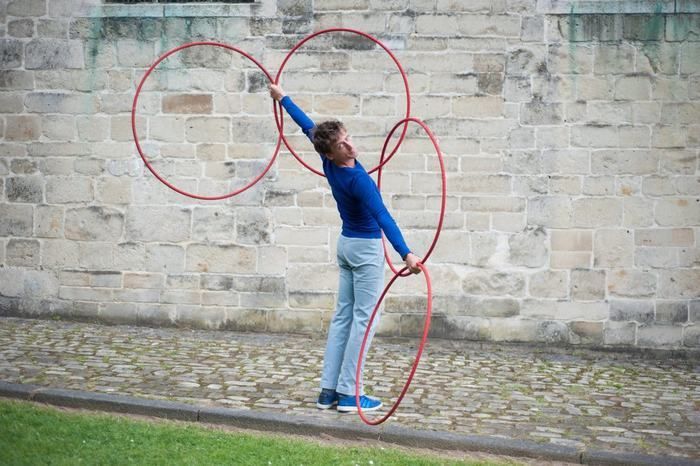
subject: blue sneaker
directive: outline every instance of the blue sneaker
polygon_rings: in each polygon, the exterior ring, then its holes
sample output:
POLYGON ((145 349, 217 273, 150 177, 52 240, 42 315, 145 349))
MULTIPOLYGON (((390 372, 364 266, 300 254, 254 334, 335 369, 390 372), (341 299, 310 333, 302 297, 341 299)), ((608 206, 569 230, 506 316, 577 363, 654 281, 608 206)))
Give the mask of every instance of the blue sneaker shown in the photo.
POLYGON ((330 409, 338 403, 339 397, 337 392, 333 389, 322 389, 317 402, 317 407, 320 409, 330 409))
MULTIPOLYGON (((344 413, 351 412, 357 412, 358 410, 355 397, 354 395, 344 395, 340 394, 338 403, 337 410, 344 413)), ((382 402, 378 399, 363 394, 360 398, 360 406, 363 411, 375 411, 383 406, 382 402)))

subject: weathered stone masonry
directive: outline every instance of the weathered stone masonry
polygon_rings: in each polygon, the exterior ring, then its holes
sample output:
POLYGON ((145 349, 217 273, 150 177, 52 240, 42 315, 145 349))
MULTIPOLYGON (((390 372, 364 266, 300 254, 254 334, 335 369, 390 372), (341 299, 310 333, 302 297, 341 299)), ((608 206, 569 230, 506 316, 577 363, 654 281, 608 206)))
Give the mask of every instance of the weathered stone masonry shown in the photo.
MULTIPOLYGON (((690 1, 643 2, 500 0, 259 0, 251 4, 104 4, 98 0, 0 0, 0 314, 160 325, 178 325, 253 331, 323 333, 331 314, 337 277, 333 251, 340 224, 324 180, 306 171, 284 150, 264 181, 232 200, 199 202, 170 191, 145 170, 131 140, 130 113, 135 87, 147 67, 166 50, 192 40, 215 40, 236 46, 255 56, 274 76, 287 51, 309 32, 329 27, 355 27, 378 37, 395 52, 409 74, 412 114, 426 121, 439 137, 448 168, 448 210, 441 240, 430 262, 435 294, 433 337, 661 348, 700 348, 700 165, 700 5, 690 1)), ((179 54, 157 71, 144 88, 137 124, 146 149, 161 172, 180 186, 203 194, 219 194, 243 184, 259 173, 274 148, 276 133, 264 77, 253 64, 222 50, 202 49, 179 54)), ((375 165, 386 133, 405 112, 403 84, 388 56, 364 39, 346 34, 315 39, 288 63, 281 80, 285 88, 316 120, 336 116, 347 122, 368 166, 375 165)), ((401 150, 386 168, 382 181, 385 199, 414 249, 423 251, 431 240, 439 206, 438 168, 430 142, 412 126, 401 150)), ((398 282, 387 300, 380 333, 413 337, 421 332, 425 301, 421 277, 398 282)), ((315 156, 301 134, 287 121, 289 139, 311 164, 315 156)))

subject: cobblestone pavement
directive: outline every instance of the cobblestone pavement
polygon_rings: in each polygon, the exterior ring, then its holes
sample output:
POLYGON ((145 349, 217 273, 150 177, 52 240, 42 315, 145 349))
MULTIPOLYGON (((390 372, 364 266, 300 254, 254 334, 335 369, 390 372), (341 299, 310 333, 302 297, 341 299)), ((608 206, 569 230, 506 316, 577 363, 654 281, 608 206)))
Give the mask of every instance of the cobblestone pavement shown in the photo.
MULTIPOLYGON (((491 435, 602 450, 700 458, 700 360, 578 350, 541 350, 523 346, 429 341, 408 394, 389 423, 425 430, 435 430, 474 435, 491 435)), ((317 410, 315 404, 325 341, 320 337, 242 334, 227 332, 163 329, 7 318, 0 318, 0 381, 180 401, 196 404, 323 417, 336 417, 338 422, 361 423, 358 416, 317 410)), ((415 355, 415 341, 376 340, 368 357, 364 376, 368 390, 388 403, 399 394, 415 355)))

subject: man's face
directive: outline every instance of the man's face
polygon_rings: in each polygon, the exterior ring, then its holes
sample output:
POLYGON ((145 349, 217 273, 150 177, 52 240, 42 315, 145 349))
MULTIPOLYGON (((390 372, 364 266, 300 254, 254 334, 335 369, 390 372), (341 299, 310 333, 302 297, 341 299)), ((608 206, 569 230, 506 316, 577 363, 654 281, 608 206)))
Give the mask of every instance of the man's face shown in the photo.
POLYGON ((333 159, 352 159, 357 157, 357 153, 354 145, 352 142, 351 137, 346 130, 341 130, 337 141, 334 146, 333 155, 333 159))

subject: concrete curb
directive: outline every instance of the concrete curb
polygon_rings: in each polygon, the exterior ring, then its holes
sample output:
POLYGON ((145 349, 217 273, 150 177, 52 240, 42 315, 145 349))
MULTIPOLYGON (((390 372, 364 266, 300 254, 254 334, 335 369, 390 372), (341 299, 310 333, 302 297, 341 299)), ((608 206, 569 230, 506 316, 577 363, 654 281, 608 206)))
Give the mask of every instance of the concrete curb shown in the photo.
POLYGON ((417 430, 390 425, 377 428, 369 426, 301 416, 211 407, 197 407, 190 404, 73 390, 45 388, 31 385, 16 384, 0 381, 0 397, 40 402, 60 406, 150 416, 194 422, 229 425, 247 429, 270 431, 300 435, 316 436, 322 434, 353 440, 370 439, 393 444, 418 448, 459 450, 464 452, 477 451, 499 455, 516 456, 589 465, 612 466, 635 465, 700 466, 700 460, 678 457, 664 457, 648 455, 595 450, 578 450, 574 448, 499 437, 461 435, 448 432, 417 430))

